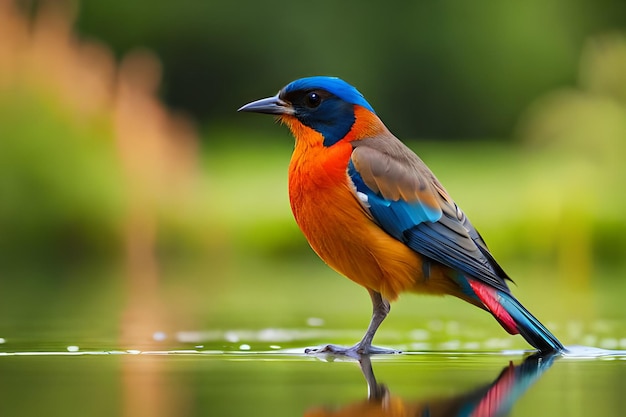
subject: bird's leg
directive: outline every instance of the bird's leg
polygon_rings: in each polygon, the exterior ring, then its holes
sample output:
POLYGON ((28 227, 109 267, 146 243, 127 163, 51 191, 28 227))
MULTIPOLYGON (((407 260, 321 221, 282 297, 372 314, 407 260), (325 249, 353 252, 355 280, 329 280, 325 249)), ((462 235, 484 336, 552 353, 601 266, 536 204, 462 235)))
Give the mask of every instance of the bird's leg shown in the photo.
POLYGON ((366 332, 361 341, 354 346, 347 348, 334 345, 328 345, 320 349, 306 349, 304 353, 326 353, 350 356, 358 358, 360 355, 377 354, 396 354, 401 352, 396 350, 383 348, 372 346, 372 341, 377 330, 386 317, 390 310, 390 303, 382 297, 380 293, 372 290, 368 290, 372 301, 373 311, 371 320, 366 332))
POLYGON ((390 310, 390 303, 382 297, 380 293, 370 290, 369 291, 373 308, 372 317, 370 323, 364 336, 360 342, 355 347, 360 354, 383 353, 394 353, 395 351, 390 351, 386 349, 379 348, 371 346, 373 339, 377 330, 388 314, 390 310))

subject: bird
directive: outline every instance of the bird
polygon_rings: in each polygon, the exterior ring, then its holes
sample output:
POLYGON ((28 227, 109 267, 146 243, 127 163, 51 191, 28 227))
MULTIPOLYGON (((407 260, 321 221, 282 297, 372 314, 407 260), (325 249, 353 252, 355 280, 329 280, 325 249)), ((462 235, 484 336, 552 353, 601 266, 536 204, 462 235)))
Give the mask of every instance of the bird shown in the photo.
POLYGON ((390 305, 404 292, 434 295, 451 295, 489 312, 509 334, 519 334, 534 348, 543 353, 565 351, 560 341, 514 297, 506 281, 512 281, 494 258, 480 234, 425 163, 388 129, 360 91, 339 77, 313 76, 298 79, 286 85, 274 96, 254 101, 242 106, 238 111, 273 115, 290 130, 296 141, 287 172, 290 205, 296 222, 313 250, 328 266, 366 289, 372 301, 372 317, 363 338, 352 347, 330 345, 317 349, 307 349, 307 353, 323 353, 352 356, 398 352, 372 345, 375 333, 390 311, 390 305))

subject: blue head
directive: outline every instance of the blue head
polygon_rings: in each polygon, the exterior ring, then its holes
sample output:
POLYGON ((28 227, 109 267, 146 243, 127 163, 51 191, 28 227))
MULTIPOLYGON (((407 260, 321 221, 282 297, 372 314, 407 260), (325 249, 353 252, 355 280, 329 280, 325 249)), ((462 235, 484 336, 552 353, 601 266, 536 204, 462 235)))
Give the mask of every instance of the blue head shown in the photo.
POLYGON ((336 77, 320 76, 299 79, 292 82, 279 91, 277 96, 256 101, 240 108, 239 110, 274 114, 287 114, 295 117, 303 124, 315 130, 324 136, 324 146, 330 146, 342 139, 350 130, 355 122, 354 105, 359 105, 374 113, 373 109, 363 96, 355 87, 336 77))

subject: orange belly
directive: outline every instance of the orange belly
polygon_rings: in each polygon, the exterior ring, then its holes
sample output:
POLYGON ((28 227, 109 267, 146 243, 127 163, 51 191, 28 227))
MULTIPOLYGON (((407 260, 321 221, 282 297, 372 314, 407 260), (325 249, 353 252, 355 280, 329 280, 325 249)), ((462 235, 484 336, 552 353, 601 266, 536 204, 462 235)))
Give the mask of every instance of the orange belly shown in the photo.
POLYGON ((448 277, 450 270, 436 263, 429 266, 427 276, 423 274, 422 256, 388 234, 372 221, 351 191, 346 169, 353 147, 348 143, 339 143, 330 148, 307 148, 305 153, 296 147, 290 166, 289 184, 290 200, 294 216, 312 248, 329 266, 365 288, 376 291, 392 302, 401 293, 407 291, 435 294, 455 294, 459 292, 458 286, 448 277))

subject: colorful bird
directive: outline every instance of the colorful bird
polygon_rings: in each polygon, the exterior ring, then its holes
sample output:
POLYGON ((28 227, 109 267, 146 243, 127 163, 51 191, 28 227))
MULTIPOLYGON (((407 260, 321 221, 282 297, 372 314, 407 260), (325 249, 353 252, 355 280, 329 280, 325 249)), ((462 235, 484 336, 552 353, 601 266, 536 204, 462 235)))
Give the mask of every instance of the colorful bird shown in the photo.
POLYGON ((533 346, 543 352, 563 352, 563 346, 511 293, 506 281, 510 279, 491 254, 481 236, 421 159, 389 131, 363 96, 357 89, 339 78, 316 76, 293 81, 278 92, 276 96, 255 101, 241 107, 239 111, 273 114, 288 127, 295 138, 295 146, 289 168, 289 198, 294 217, 313 250, 332 268, 368 290, 374 307, 371 322, 362 340, 351 348, 329 345, 316 351, 357 356, 361 354, 394 352, 371 346, 375 333, 389 312, 391 302, 404 292, 455 296, 491 313, 507 332, 521 335, 533 346))

